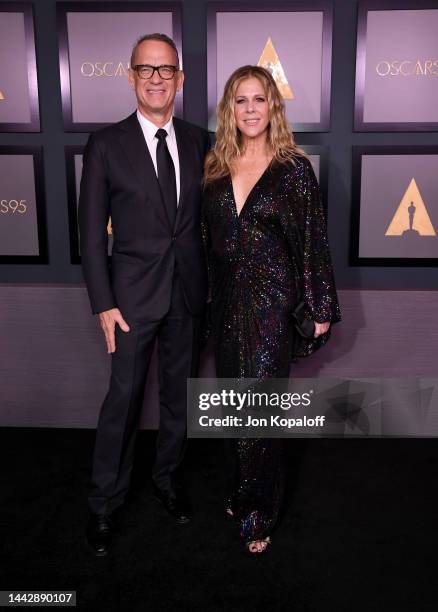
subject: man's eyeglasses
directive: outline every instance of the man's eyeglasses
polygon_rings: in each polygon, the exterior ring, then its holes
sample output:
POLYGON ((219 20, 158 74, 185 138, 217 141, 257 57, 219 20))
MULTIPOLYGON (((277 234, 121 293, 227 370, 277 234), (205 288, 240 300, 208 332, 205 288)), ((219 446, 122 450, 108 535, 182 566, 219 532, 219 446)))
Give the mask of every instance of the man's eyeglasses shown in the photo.
POLYGON ((175 74, 179 70, 176 66, 170 65, 166 65, 154 66, 146 64, 134 65, 133 68, 141 79, 147 79, 152 78, 153 74, 157 71, 160 77, 165 80, 171 80, 175 74))

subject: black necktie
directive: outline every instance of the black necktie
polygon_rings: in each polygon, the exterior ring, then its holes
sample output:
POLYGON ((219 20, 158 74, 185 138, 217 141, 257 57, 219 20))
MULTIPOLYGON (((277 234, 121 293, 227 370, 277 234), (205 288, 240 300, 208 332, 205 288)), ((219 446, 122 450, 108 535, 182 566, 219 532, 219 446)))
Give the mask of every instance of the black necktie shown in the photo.
POLYGON ((164 204, 166 208, 173 229, 177 210, 177 198, 176 183, 175 168, 170 154, 168 149, 166 140, 167 134, 166 130, 159 128, 155 135, 158 140, 156 154, 157 163, 158 179, 164 204))

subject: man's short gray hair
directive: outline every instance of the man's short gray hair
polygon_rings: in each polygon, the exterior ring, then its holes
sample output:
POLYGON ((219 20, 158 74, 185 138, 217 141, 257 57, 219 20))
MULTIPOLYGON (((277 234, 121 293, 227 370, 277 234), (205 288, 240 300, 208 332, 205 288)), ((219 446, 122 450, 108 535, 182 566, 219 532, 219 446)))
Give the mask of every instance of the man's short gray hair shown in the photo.
POLYGON ((138 46, 145 41, 154 40, 164 42, 168 44, 172 48, 175 53, 176 57, 176 65, 179 69, 179 56, 177 48, 175 43, 170 37, 165 34, 161 33, 153 33, 151 34, 143 35, 137 40, 132 50, 130 62, 130 66, 133 67, 135 64, 135 56, 138 46))

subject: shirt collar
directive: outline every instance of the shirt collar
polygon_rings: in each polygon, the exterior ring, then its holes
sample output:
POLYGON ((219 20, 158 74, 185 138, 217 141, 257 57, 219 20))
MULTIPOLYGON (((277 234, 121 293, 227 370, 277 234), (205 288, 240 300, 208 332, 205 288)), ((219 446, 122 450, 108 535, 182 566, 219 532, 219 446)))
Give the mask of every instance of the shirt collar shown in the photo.
MULTIPOLYGON (((159 128, 152 122, 148 119, 137 109, 137 117, 140 124, 142 128, 144 134, 148 142, 152 143, 156 133, 159 128)), ((173 117, 171 117, 169 121, 164 125, 162 129, 165 129, 167 133, 169 138, 174 139, 174 134, 173 117)))

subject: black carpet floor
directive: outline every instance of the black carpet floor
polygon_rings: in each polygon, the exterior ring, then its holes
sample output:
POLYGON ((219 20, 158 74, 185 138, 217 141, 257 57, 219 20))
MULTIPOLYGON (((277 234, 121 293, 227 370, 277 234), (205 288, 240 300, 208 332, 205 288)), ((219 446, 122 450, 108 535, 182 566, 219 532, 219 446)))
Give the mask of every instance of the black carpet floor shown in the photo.
POLYGON ((0 590, 76 590, 79 609, 113 611, 217 611, 221 610, 306 611, 418 611, 438 609, 437 539, 438 441, 412 439, 288 440, 289 479, 284 513, 267 554, 251 557, 243 550, 232 522, 223 515, 223 501, 222 442, 218 440, 190 440, 186 458, 186 475, 195 513, 192 523, 177 527, 152 497, 149 475, 153 456, 154 432, 140 432, 130 497, 118 517, 118 533, 110 556, 97 560, 85 545, 84 532, 87 519, 86 494, 94 432, 83 430, 4 429, 0 432, 1 464, 1 543, 0 590))

